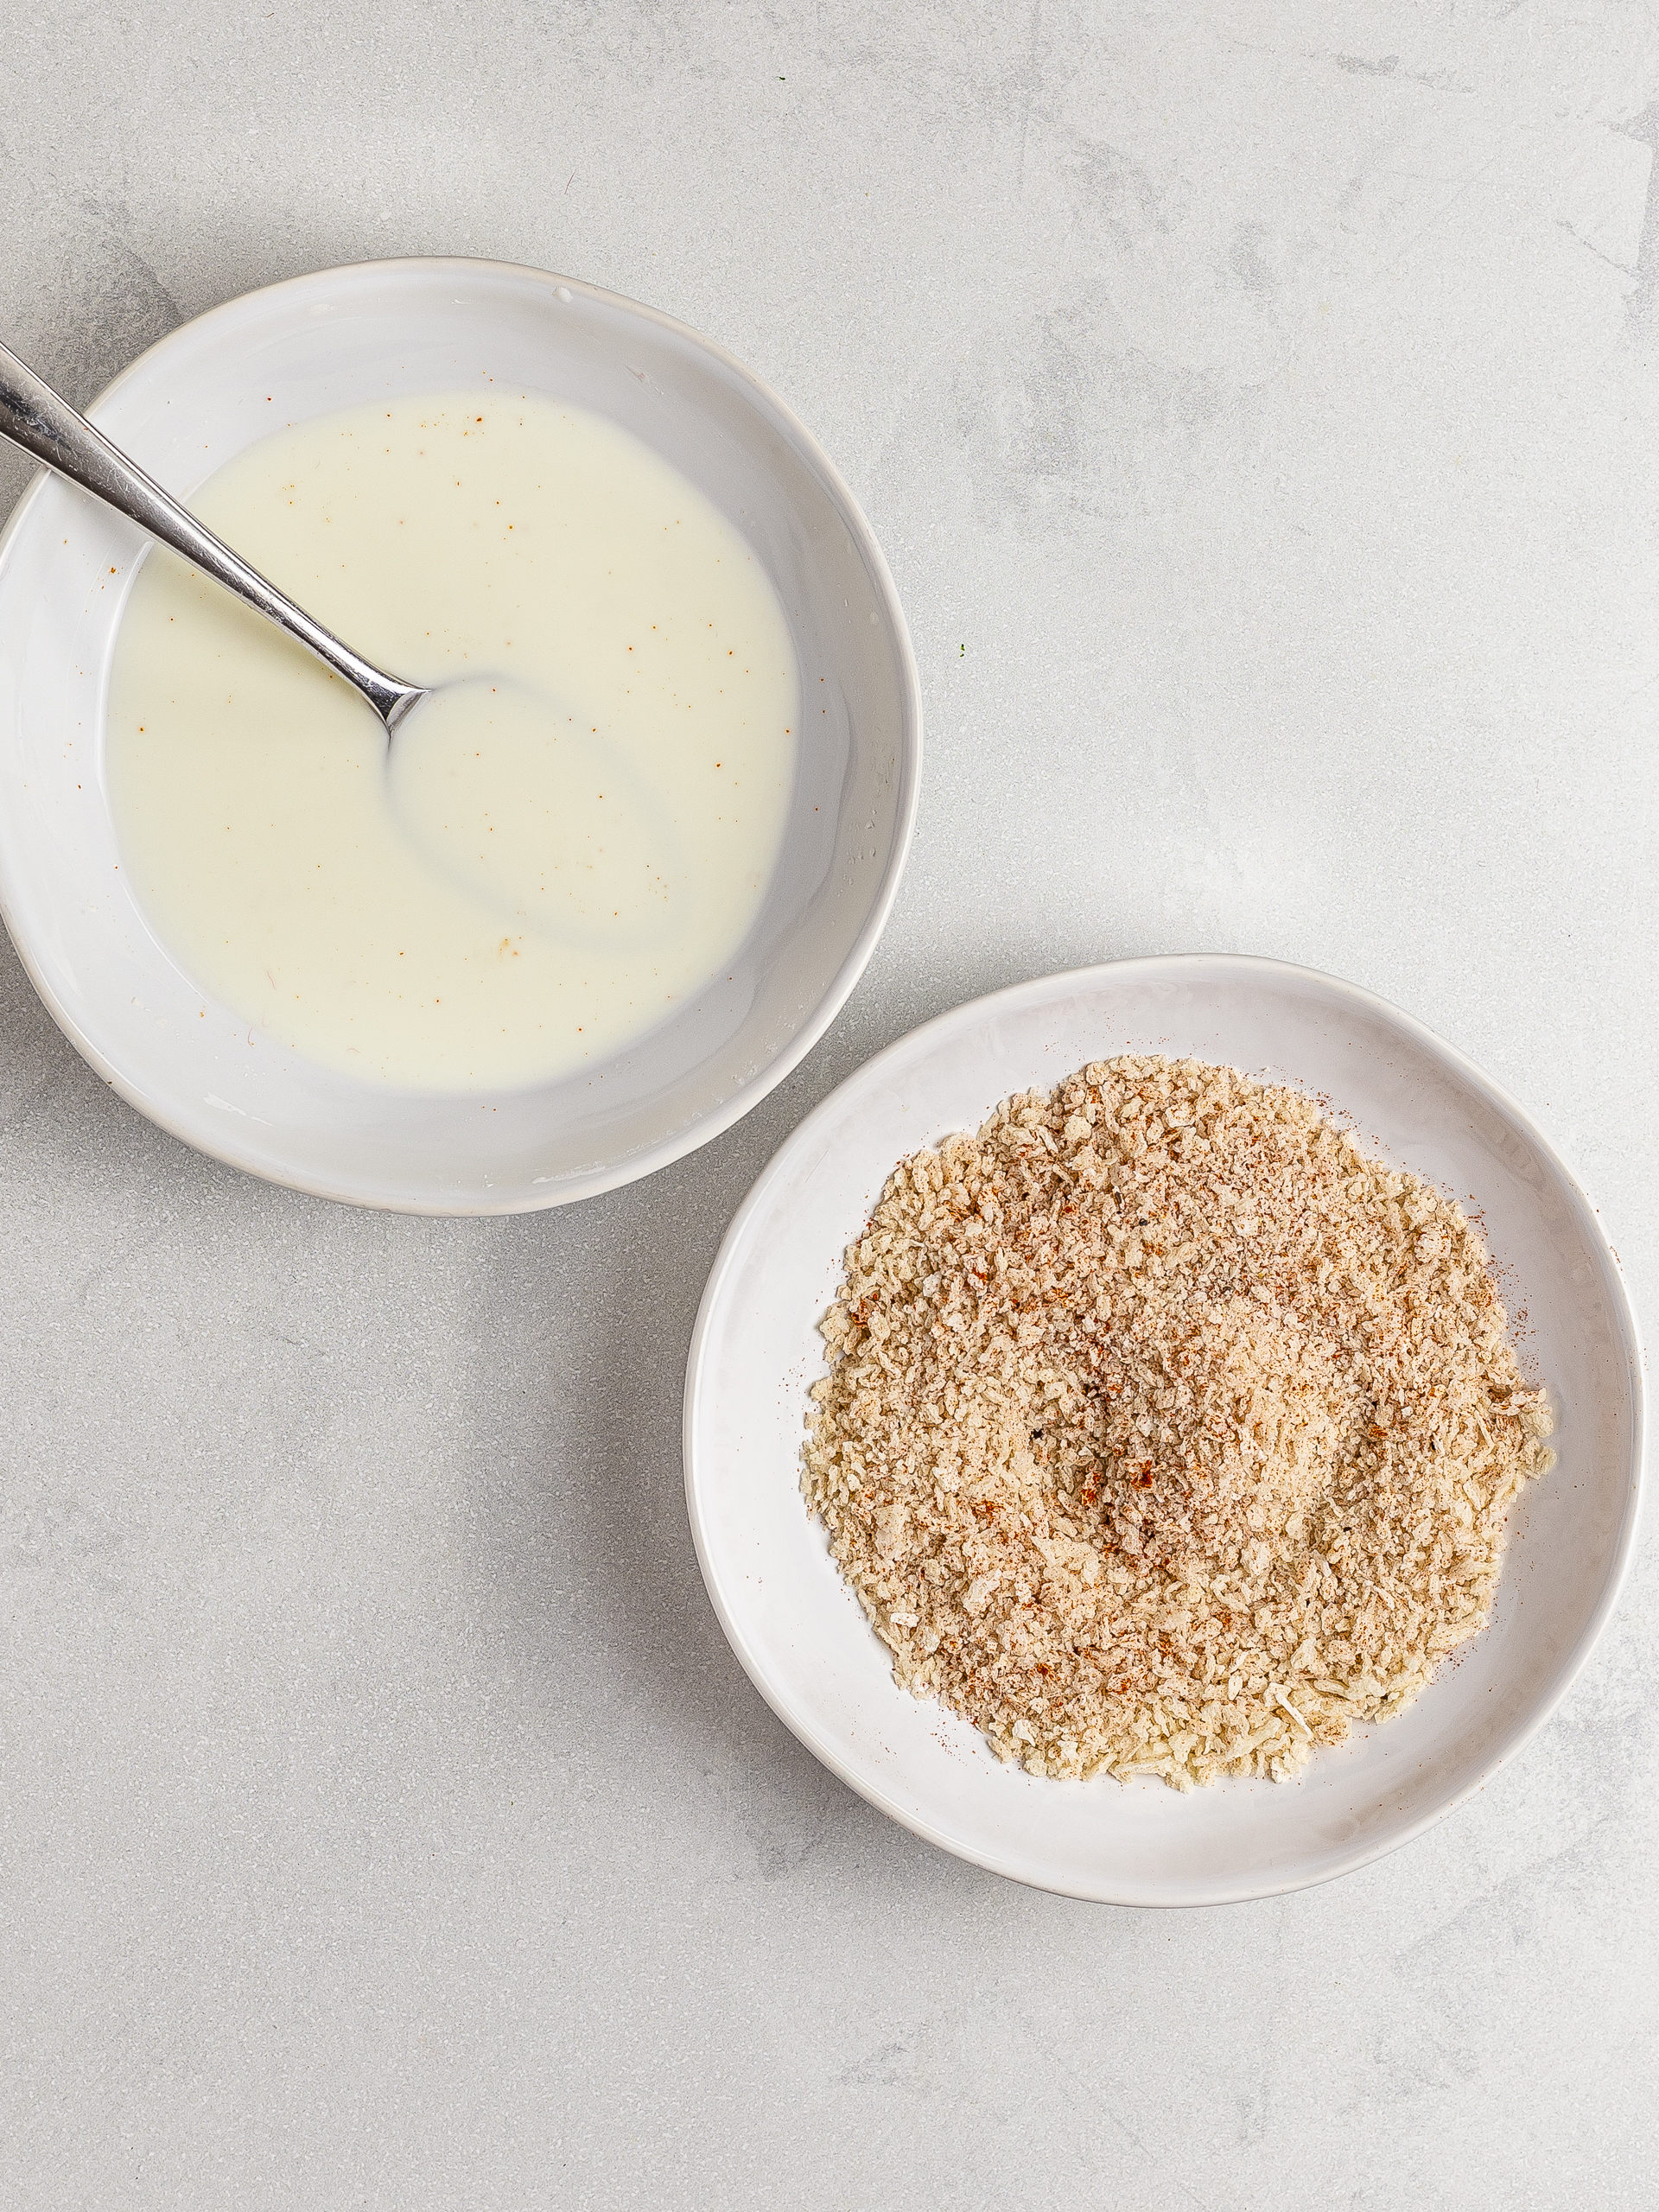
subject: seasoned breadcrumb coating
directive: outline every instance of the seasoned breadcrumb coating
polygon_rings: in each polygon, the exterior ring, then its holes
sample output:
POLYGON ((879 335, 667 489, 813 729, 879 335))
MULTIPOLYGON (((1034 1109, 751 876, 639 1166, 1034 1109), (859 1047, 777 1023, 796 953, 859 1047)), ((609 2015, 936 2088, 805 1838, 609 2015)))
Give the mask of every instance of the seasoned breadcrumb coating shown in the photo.
POLYGON ((1488 1617, 1514 1495, 1553 1463, 1544 1393, 1523 1385, 1480 1236, 1458 1205, 1416 1178, 1371 1160, 1305 1096, 1206 1063, 1129 1057, 1092 1065, 1053 1091, 1009 1099, 974 1137, 956 1136, 899 1164, 847 1259, 840 1293, 823 1324, 830 1372, 815 1386, 803 1488, 906 1688, 965 1715, 1002 1757, 1048 1777, 1153 1772, 1181 1789, 1230 1773, 1285 1777, 1356 1722, 1396 1713, 1488 1617))

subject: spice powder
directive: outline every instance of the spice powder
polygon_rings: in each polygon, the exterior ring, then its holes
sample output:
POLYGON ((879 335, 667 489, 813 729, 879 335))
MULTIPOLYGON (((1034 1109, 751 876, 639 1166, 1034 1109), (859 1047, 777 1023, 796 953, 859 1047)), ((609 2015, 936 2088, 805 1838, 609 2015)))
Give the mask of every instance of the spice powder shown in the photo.
POLYGON ((803 1489, 906 1689, 938 1698, 982 1729, 998 1754, 1043 1776, 1155 1773, 1179 1789, 1231 1773, 1284 1777, 1357 1722, 1396 1713, 1489 1616, 1511 1498, 1553 1462, 1544 1392, 1523 1385, 1480 1236, 1458 1205, 1416 1178, 1370 1160, 1306 1097, 1217 1065, 1128 1057, 1090 1065, 1051 1094, 1013 1097, 980 1130, 901 1161, 847 1258, 839 1294, 822 1325, 830 1370, 813 1388, 803 1489))

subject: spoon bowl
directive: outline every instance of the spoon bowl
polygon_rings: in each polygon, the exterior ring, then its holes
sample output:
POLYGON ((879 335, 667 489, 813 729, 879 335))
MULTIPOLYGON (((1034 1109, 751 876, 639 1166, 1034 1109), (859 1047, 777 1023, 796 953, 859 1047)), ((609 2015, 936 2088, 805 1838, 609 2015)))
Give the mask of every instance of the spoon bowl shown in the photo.
POLYGON ((635 951, 660 934, 665 915, 679 916, 696 880, 671 813, 618 744, 541 690, 499 672, 448 682, 410 702, 399 714, 386 765, 395 813, 406 835, 434 868, 499 912, 510 932, 529 931, 579 950, 599 952, 635 951))

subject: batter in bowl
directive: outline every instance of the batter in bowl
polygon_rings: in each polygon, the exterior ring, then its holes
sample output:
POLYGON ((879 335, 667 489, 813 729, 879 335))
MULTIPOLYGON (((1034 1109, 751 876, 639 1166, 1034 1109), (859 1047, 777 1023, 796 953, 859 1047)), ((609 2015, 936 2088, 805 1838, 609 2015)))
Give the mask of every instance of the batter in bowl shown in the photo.
POLYGON ((490 391, 385 401, 273 432, 213 476, 191 503, 200 518, 337 634, 410 682, 456 687, 416 709, 392 742, 350 688, 246 608, 162 549, 152 549, 135 580, 111 675, 105 766, 124 865, 159 937, 201 989, 302 1054, 371 1079, 443 1090, 492 1090, 552 1079, 614 1054, 721 972, 753 923, 779 855, 794 772, 801 688, 787 625, 771 582, 742 537, 684 476, 618 425, 577 408, 490 391))

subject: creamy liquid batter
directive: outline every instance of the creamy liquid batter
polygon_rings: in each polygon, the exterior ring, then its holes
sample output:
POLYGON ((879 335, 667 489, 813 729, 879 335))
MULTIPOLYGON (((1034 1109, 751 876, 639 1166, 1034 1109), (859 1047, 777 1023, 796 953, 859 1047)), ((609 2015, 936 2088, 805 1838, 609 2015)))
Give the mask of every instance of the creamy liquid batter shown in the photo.
POLYGON ((199 516, 302 606, 378 665, 413 683, 454 684, 410 715, 392 741, 351 688, 215 586, 156 548, 136 577, 111 673, 106 772, 123 861, 158 933, 202 988, 314 1060, 404 1085, 461 1090, 532 1084, 610 1056, 718 974, 751 925, 778 856, 793 776, 800 690, 788 628, 770 583, 742 538, 677 471, 620 427, 580 410, 520 397, 449 394, 375 404, 275 432, 215 474, 192 503, 199 516))

